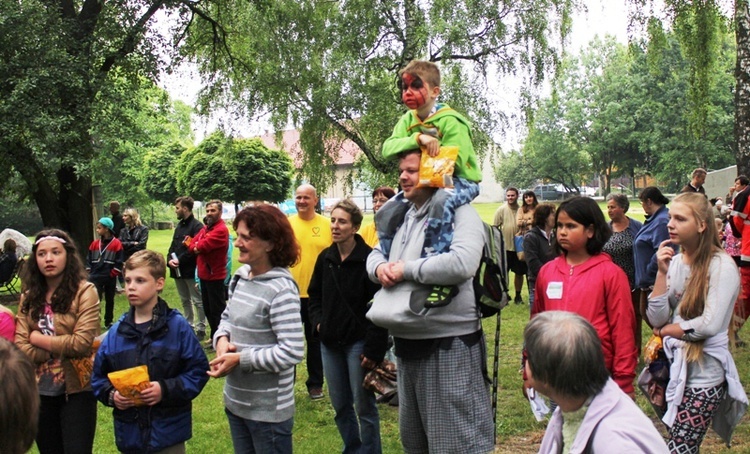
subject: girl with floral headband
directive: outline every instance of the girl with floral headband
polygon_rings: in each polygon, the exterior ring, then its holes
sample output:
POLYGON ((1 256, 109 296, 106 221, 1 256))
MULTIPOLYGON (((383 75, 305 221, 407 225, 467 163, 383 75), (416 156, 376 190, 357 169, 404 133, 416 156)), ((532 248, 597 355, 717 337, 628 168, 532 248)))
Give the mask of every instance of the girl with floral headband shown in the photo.
POLYGON ((82 373, 78 365, 92 354, 92 346, 100 331, 99 300, 94 285, 86 281, 84 268, 74 243, 66 233, 54 228, 38 233, 32 249, 32 257, 24 267, 22 274, 22 291, 16 327, 16 345, 34 362, 40 398, 40 410, 36 442, 40 454, 62 452, 91 452, 95 433, 97 403, 90 386, 90 374, 82 373))

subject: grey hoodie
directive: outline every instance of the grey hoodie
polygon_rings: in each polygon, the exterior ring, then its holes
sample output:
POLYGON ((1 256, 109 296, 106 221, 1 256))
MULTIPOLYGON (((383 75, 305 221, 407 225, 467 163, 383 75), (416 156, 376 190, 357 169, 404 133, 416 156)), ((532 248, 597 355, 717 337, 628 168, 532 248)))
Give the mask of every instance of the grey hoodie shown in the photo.
POLYGON ((475 209, 469 205, 462 205, 455 210, 454 235, 449 252, 420 259, 424 241, 425 225, 432 198, 418 209, 414 205, 408 211, 404 221, 395 234, 388 261, 378 246, 370 254, 367 261, 367 270, 371 280, 378 282, 375 271, 382 263, 404 261, 404 280, 390 288, 382 288, 375 296, 367 317, 375 324, 389 330, 393 336, 405 339, 430 339, 466 335, 477 331, 480 327, 480 319, 476 308, 472 280, 480 261, 483 245, 483 224, 475 209), (448 306, 424 310, 424 302, 433 285, 458 285, 459 291, 448 306))

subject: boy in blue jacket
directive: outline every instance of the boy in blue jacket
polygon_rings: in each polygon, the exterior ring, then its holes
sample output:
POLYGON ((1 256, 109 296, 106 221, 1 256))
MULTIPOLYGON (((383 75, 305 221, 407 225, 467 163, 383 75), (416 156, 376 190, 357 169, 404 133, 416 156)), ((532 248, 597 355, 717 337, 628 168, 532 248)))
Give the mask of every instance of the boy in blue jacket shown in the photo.
POLYGON ((165 285, 166 262, 161 254, 148 250, 136 252, 125 264, 124 269, 127 296, 131 309, 115 323, 102 342, 96 356, 92 378, 92 384, 96 397, 107 406, 113 407, 116 445, 119 451, 126 453, 152 453, 170 448, 184 453, 184 444, 192 435, 191 401, 201 392, 208 379, 209 364, 197 338, 188 323, 178 311, 171 309, 158 295, 165 285), (108 373, 141 365, 147 365, 150 385, 139 394, 144 406, 136 406, 133 400, 120 394, 108 379, 108 373))

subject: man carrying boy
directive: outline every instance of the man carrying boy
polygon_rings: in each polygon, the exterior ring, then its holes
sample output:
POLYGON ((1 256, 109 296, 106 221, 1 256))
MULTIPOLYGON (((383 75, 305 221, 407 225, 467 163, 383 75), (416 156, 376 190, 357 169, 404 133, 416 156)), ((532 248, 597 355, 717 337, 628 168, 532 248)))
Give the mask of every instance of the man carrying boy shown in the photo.
MULTIPOLYGON (((433 157, 437 155, 441 146, 458 146, 458 154, 454 171, 454 188, 439 189, 433 196, 434 201, 427 216, 422 257, 448 252, 453 236, 453 224, 456 207, 469 203, 478 195, 481 173, 471 140, 470 121, 445 104, 436 102, 440 92, 440 70, 433 62, 413 60, 399 74, 399 86, 404 104, 411 109, 397 123, 390 138, 385 141, 382 152, 385 158, 394 159, 404 152, 421 148, 433 157)), ((382 252, 388 256, 396 230, 402 224, 409 205, 402 191, 376 213, 376 224, 382 252)), ((456 286, 435 285, 425 302, 425 307, 440 307, 448 304, 458 290, 456 286)))
POLYGON ((163 255, 149 250, 136 252, 125 264, 126 295, 132 308, 110 330, 98 350, 92 375, 92 387, 98 399, 107 406, 114 407, 115 437, 118 450, 122 452, 160 452, 169 448, 169 453, 185 453, 185 441, 192 437, 191 401, 200 394, 208 379, 206 372, 209 368, 206 356, 190 326, 178 311, 171 309, 158 295, 165 283, 166 265, 163 255), (150 382, 137 396, 141 403, 117 391, 108 378, 108 373, 140 366, 147 365, 150 382))
POLYGON ((113 321, 114 301, 117 278, 121 273, 124 256, 122 243, 116 237, 114 233, 114 224, 111 218, 103 217, 97 222, 96 231, 100 238, 90 244, 86 262, 86 269, 89 273, 89 281, 94 284, 98 290, 100 301, 103 293, 106 301, 104 321, 106 329, 110 327, 113 321))

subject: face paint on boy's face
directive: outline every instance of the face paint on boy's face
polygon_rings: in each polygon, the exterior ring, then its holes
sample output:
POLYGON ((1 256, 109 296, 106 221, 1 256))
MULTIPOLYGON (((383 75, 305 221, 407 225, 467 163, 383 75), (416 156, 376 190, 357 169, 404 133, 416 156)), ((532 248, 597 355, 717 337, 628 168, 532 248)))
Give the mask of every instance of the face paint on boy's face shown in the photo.
POLYGON ((423 81, 418 77, 406 73, 402 75, 400 87, 402 91, 402 100, 405 105, 411 109, 418 109, 426 103, 427 95, 427 89, 424 85, 423 81))

